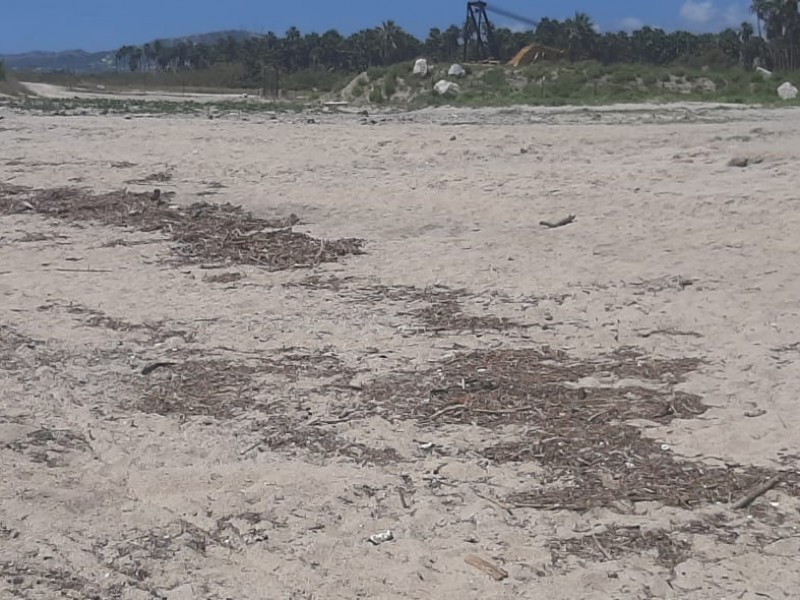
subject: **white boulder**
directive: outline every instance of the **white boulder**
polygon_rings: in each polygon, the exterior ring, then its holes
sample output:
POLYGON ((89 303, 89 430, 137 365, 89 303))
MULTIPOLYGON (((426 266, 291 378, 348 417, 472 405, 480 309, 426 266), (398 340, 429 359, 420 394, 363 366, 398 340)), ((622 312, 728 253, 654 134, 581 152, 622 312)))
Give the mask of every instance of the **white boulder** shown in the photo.
POLYGON ((448 75, 452 77, 462 77, 466 75, 465 69, 459 64, 452 64, 448 71, 448 75))
POLYGON ((798 88, 789 82, 784 82, 777 90, 779 97, 783 100, 791 100, 797 98, 798 94, 798 88))
POLYGON ((460 86, 457 84, 443 79, 437 82, 434 86, 434 92, 441 96, 452 95, 458 95, 461 91, 460 86))
POLYGON ((759 66, 755 68, 755 71, 760 74, 766 79, 768 79, 772 77, 772 72, 762 67, 759 66))
POLYGON ((427 75, 429 69, 428 64, 426 59, 419 59, 415 61, 413 69, 413 74, 423 77, 427 75))

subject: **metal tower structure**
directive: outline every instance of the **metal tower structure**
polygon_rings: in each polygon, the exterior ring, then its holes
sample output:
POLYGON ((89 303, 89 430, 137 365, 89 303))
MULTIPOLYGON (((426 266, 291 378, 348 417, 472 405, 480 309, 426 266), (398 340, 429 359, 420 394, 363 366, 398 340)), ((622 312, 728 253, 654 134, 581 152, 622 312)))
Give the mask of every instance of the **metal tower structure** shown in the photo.
POLYGON ((492 32, 492 27, 487 14, 487 3, 483 1, 469 1, 467 5, 467 15, 463 35, 464 57, 465 62, 470 59, 470 50, 474 49, 474 55, 477 60, 485 60, 496 58, 496 49, 492 32))

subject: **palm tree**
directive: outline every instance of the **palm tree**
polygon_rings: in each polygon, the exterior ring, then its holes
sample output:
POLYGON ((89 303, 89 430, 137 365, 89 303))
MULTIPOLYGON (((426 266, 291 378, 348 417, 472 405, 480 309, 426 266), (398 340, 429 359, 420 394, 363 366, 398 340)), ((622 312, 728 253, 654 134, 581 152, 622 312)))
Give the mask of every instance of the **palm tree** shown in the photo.
POLYGON ((742 43, 746 43, 753 37, 754 33, 754 29, 751 23, 745 21, 741 25, 739 31, 739 36, 742 43))
POLYGON ((343 58, 342 54, 344 42, 343 36, 337 30, 333 29, 325 32, 322 36, 320 41, 321 57, 321 62, 329 68, 338 69, 343 67, 343 58))
POLYGON ((567 34, 565 26, 557 20, 546 18, 542 18, 535 31, 535 40, 543 45, 558 48, 564 48, 567 44, 567 34))
POLYGON ((147 71, 151 70, 151 66, 154 61, 155 53, 150 43, 145 43, 142 48, 142 50, 144 61, 144 68, 143 70, 147 71))
POLYGON ((756 15, 760 29, 762 23, 764 24, 766 37, 769 44, 773 66, 779 69, 795 69, 800 63, 798 52, 800 48, 800 16, 798 12, 798 0, 752 0, 751 11, 756 15))
POLYGON ((462 37, 462 32, 460 27, 453 25, 443 32, 443 48, 444 58, 448 59, 455 59, 460 53, 460 49, 463 42, 462 37))
POLYGON ((443 36, 441 30, 438 28, 431 28, 424 43, 424 51, 429 57, 435 60, 443 60, 443 36))
POLYGON ((119 71, 121 66, 126 62, 127 58, 128 46, 122 46, 116 51, 115 56, 116 70, 119 71))
POLYGON ((163 42, 159 40, 155 40, 152 45, 152 53, 155 66, 157 70, 161 67, 161 58, 164 52, 164 47, 163 42))
POLYGON ((389 20, 382 23, 378 30, 380 38, 381 56, 383 65, 391 64, 392 59, 398 48, 398 39, 402 31, 394 21, 389 20))
POLYGON ((576 12, 574 17, 566 20, 564 24, 566 31, 566 38, 567 48, 570 58, 573 62, 588 57, 591 53, 597 37, 594 25, 590 17, 586 13, 576 12))
POLYGON ((143 52, 142 47, 132 47, 128 55, 128 62, 130 71, 136 71, 140 69, 143 52))

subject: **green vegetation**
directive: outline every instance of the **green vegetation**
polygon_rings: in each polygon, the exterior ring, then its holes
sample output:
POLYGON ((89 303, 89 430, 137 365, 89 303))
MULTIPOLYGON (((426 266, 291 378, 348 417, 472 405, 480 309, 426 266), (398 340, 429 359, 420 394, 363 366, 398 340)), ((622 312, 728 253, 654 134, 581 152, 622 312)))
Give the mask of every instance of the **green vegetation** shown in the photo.
POLYGON ((3 61, 0 61, 0 82, 2 82, 6 80, 6 76, 5 67, 3 61))
POLYGON ((369 98, 370 102, 374 104, 382 104, 385 99, 382 90, 378 87, 374 87, 370 93, 369 98))
MULTIPOLYGON (((514 31, 500 27, 493 29, 496 65, 467 64, 468 75, 458 81, 463 93, 443 99, 432 92, 433 82, 446 77, 449 63, 463 59, 462 31, 459 26, 431 30, 425 40, 416 39, 390 20, 346 37, 334 30, 304 35, 293 26, 282 38, 271 32, 261 36, 229 36, 210 43, 157 41, 141 46, 125 46, 116 51, 116 73, 77 76, 69 73, 22 73, 23 80, 60 84, 76 91, 108 91, 232 92, 307 103, 342 97, 354 102, 393 103, 413 107, 432 104, 479 105, 541 104, 550 105, 645 101, 698 100, 726 102, 777 103, 776 86, 783 81, 799 83, 795 73, 800 65, 800 15, 797 0, 752 0, 752 9, 759 19, 759 34, 748 21, 722 32, 698 34, 644 27, 632 32, 597 33, 589 16, 581 12, 563 21, 543 18, 533 31, 514 31), (521 48, 533 42, 565 50, 565 60, 514 68, 504 64, 521 48), (411 75, 413 58, 427 56, 435 67, 426 79, 411 75), (755 63, 777 71, 770 80, 752 69, 755 63), (359 72, 361 78, 348 85, 359 72)), ((236 110, 271 110, 275 103, 247 102, 236 110)), ((103 110, 135 111, 139 105, 121 102, 103 110)), ((174 103, 165 103, 164 111, 175 111, 174 103)), ((154 102, 148 102, 147 110, 153 110, 154 102)))
POLYGON ((138 115, 167 114, 192 114, 202 116, 221 115, 227 113, 242 115, 269 112, 299 112, 307 107, 303 104, 292 102, 273 102, 269 103, 238 101, 222 99, 212 102, 198 102, 190 100, 175 101, 151 99, 138 100, 110 98, 47 98, 25 94, 2 103, 30 111, 61 116, 80 116, 97 114, 138 115))
MULTIPOLYGON (((212 44, 188 42, 169 43, 161 40, 139 46, 123 46, 115 55, 118 72, 172 73, 216 69, 228 73, 236 86, 263 87, 269 72, 279 72, 284 76, 302 72, 314 74, 303 77, 316 80, 302 84, 308 89, 324 90, 333 86, 337 74, 370 71, 370 80, 377 80, 373 69, 386 68, 424 56, 439 64, 464 59, 461 27, 454 25, 443 31, 433 27, 425 40, 416 39, 391 20, 377 27, 360 31, 346 37, 335 30, 304 34, 293 26, 281 37, 272 32, 249 38, 225 37, 212 44)), ((683 31, 670 32, 646 26, 632 32, 597 33, 590 17, 582 12, 562 21, 543 18, 534 30, 516 32, 500 26, 493 29, 493 56, 502 63, 506 62, 524 46, 535 43, 564 50, 571 63, 590 60, 606 65, 618 64, 681 65, 690 68, 726 69, 736 66, 751 68, 756 58, 764 67, 792 71, 800 65, 800 18, 797 0, 752 0, 752 10, 765 25, 764 37, 758 36, 749 21, 717 33, 696 34, 683 31)))
MULTIPOLYGON (((470 65, 471 74, 459 80, 461 94, 444 98, 433 93, 433 83, 444 76, 447 66, 435 67, 430 78, 419 78, 410 74, 411 63, 385 68, 375 68, 364 74, 350 86, 347 98, 354 102, 369 102, 375 105, 393 104, 408 108, 442 105, 469 107, 526 105, 557 106, 575 105, 588 106, 616 103, 690 101, 774 105, 798 105, 800 101, 784 102, 779 99, 776 90, 779 83, 787 80, 800 88, 800 72, 777 73, 770 80, 736 67, 714 71, 702 68, 637 65, 603 65, 594 61, 564 62, 542 63, 520 68, 484 65, 470 65)), ((119 98, 65 99, 27 98, 14 102, 29 109, 60 115, 108 113, 122 114, 185 113, 203 115, 228 112, 244 114, 262 111, 297 110, 338 95, 317 97, 307 91, 297 95, 295 101, 264 101, 253 97, 202 102, 178 99, 166 101, 144 97, 135 100, 119 98)))
POLYGON ((737 67, 717 71, 684 67, 679 69, 641 65, 623 65, 605 66, 592 61, 565 63, 538 64, 518 69, 480 66, 473 66, 474 75, 459 81, 463 93, 454 97, 440 98, 428 90, 414 98, 411 104, 416 108, 428 105, 447 105, 471 107, 482 106, 538 105, 547 106, 580 105, 588 106, 615 103, 691 101, 719 102, 724 103, 787 104, 777 96, 776 89, 779 83, 787 80, 800 88, 800 72, 779 73, 769 80, 760 75, 752 78, 749 73, 737 67))

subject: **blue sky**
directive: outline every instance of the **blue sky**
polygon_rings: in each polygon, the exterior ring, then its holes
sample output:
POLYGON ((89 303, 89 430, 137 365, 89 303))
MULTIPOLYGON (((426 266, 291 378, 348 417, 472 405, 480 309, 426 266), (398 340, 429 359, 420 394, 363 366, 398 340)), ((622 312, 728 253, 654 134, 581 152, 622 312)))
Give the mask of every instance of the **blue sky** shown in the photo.
MULTIPOLYGON (((433 26, 442 27, 463 21, 466 3, 461 0, 270 0, 137 0, 130 2, 119 0, 5 0, 0 20, 0 54, 37 50, 60 50, 80 48, 88 50, 114 49, 124 44, 139 44, 160 37, 170 37, 224 29, 283 32, 292 24, 304 31, 323 31, 333 27, 346 34, 391 19, 415 35, 422 36, 433 26)), ((591 15, 601 31, 629 29, 644 23, 668 29, 718 30, 750 18, 748 0, 498 0, 497 6, 535 20, 544 16, 563 18, 577 11, 585 11, 591 15)), ((513 24, 496 18, 496 24, 509 26, 513 24)))

